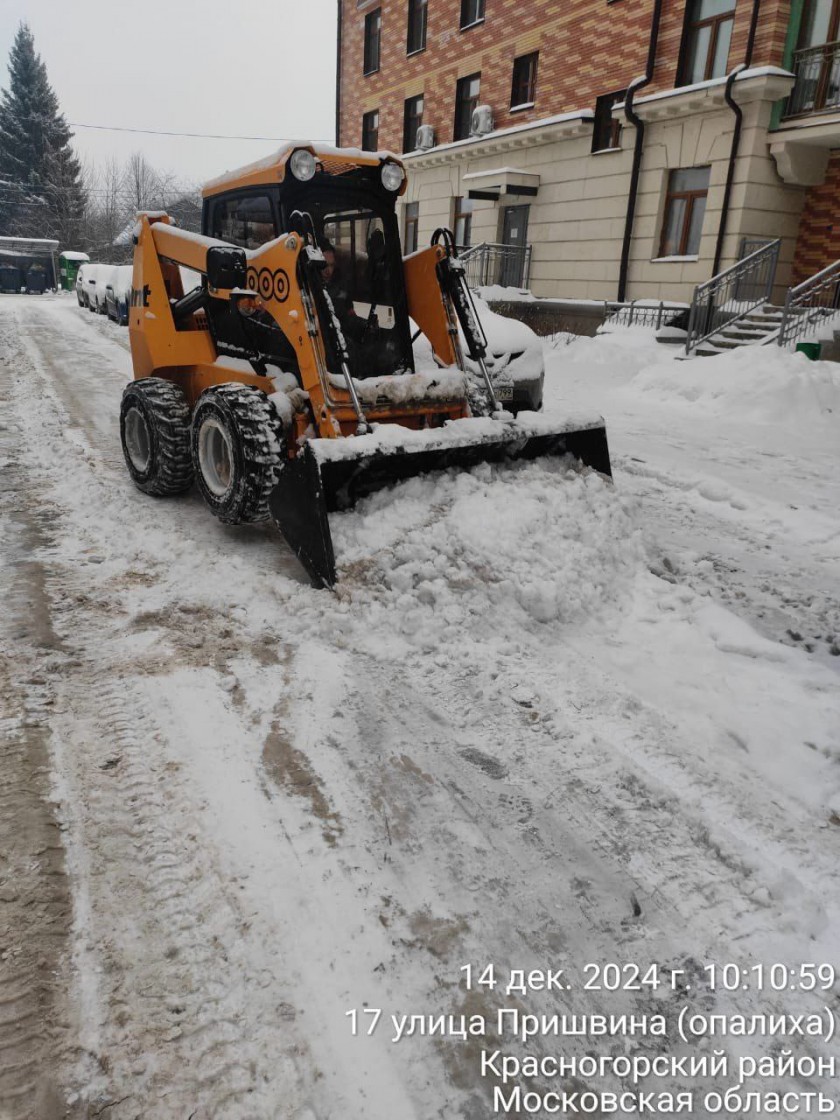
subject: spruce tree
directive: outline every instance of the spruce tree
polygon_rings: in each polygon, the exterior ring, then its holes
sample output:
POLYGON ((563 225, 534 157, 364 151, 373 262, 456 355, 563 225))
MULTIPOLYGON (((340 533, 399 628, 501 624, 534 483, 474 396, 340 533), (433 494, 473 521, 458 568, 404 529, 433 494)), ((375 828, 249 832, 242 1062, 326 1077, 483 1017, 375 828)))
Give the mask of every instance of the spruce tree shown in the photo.
POLYGON ((59 108, 58 100, 49 82, 45 65, 35 50, 34 40, 28 25, 21 23, 9 59, 9 84, 0 97, 0 234, 35 237, 56 237, 67 247, 74 247, 86 203, 80 179, 81 169, 71 147, 72 134, 59 108))

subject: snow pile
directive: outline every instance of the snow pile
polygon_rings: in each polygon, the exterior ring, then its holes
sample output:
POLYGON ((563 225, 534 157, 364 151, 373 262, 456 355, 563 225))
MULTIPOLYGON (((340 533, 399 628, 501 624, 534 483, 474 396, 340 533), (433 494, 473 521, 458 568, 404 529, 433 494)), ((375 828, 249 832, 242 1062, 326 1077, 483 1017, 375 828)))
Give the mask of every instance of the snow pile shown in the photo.
MULTIPOLYGON (((504 370, 507 380, 532 381, 542 376, 544 371, 544 358, 542 341, 530 327, 520 321, 492 312, 483 299, 473 296, 479 321, 487 339, 488 351, 486 362, 489 371, 496 376, 504 370)), ((415 365, 418 369, 434 367, 434 359, 431 344, 422 332, 413 343, 415 365)), ((463 334, 459 330, 462 349, 468 370, 473 373, 479 373, 478 365, 470 360, 463 334)), ((413 337, 419 329, 412 320, 410 326, 413 337)))
POLYGON ((811 422, 824 420, 832 415, 840 418, 840 366, 827 362, 812 362, 803 355, 784 351, 774 346, 756 346, 706 359, 655 365, 640 372, 633 381, 633 388, 641 393, 654 395, 663 400, 703 406, 705 412, 712 415, 737 415, 740 419, 758 422, 811 422))
POLYGON ((530 349, 541 351, 541 342, 533 330, 525 324, 515 319, 500 315, 490 310, 486 302, 479 298, 473 298, 481 325, 486 335, 490 351, 494 355, 517 353, 530 349))
POLYGON ((449 471, 408 481, 399 487, 373 495, 348 513, 330 517, 339 566, 356 587, 352 596, 367 598, 392 617, 393 628, 422 648, 434 648, 469 631, 473 639, 515 631, 520 623, 566 623, 596 614, 622 596, 641 560, 641 548, 631 512, 611 485, 597 473, 572 470, 566 460, 546 459, 538 462, 480 466, 468 472, 449 471))

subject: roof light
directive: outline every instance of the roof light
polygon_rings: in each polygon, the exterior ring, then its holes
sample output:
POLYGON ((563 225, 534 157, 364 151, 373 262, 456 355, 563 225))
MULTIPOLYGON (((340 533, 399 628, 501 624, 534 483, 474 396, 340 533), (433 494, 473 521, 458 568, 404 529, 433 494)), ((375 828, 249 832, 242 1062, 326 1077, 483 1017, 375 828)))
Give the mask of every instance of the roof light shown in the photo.
POLYGON ((383 185, 387 190, 394 191, 398 190, 404 181, 405 173, 402 167, 396 163, 391 161, 387 161, 382 164, 381 171, 381 180, 383 185))
POLYGON ((310 152, 304 149, 297 149, 292 154, 289 160, 289 167, 294 177, 301 182, 307 182, 314 176, 316 169, 316 163, 315 156, 310 152))

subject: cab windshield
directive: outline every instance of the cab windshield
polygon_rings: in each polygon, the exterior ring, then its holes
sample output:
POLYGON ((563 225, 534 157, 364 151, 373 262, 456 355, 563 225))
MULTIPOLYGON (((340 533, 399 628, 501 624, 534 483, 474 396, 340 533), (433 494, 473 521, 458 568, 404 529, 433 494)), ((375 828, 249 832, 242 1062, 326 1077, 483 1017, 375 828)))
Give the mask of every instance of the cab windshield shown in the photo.
POLYGON ((350 191, 333 189, 324 191, 311 190, 299 200, 298 207, 284 206, 289 214, 296 207, 311 214, 317 240, 327 262, 322 278, 345 337, 353 376, 360 378, 406 372, 413 369, 397 224, 393 209, 368 191, 359 192, 357 205, 350 191))

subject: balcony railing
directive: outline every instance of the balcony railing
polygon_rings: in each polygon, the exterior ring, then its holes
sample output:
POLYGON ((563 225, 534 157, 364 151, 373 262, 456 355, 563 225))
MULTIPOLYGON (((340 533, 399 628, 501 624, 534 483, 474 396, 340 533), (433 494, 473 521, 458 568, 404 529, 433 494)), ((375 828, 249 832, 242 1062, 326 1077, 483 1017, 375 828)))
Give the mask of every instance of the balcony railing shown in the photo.
POLYGON ((501 244, 481 243, 474 246, 459 248, 459 255, 465 266, 467 282, 471 288, 498 285, 504 287, 527 288, 529 281, 531 254, 532 248, 530 244, 521 247, 501 244))
POLYGON ((840 42, 836 41, 797 51, 794 56, 793 71, 796 77, 795 84, 786 104, 784 113, 786 117, 840 109, 840 42))

